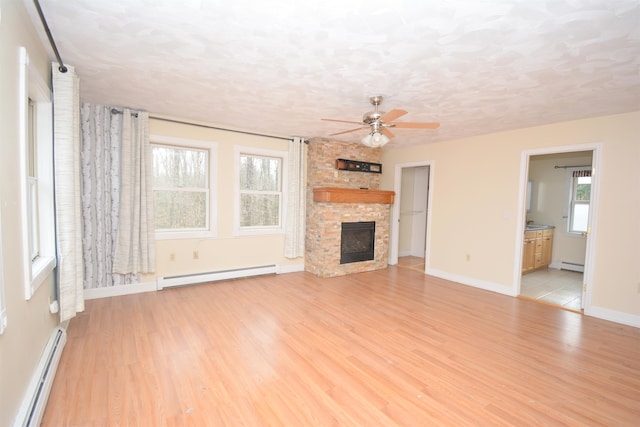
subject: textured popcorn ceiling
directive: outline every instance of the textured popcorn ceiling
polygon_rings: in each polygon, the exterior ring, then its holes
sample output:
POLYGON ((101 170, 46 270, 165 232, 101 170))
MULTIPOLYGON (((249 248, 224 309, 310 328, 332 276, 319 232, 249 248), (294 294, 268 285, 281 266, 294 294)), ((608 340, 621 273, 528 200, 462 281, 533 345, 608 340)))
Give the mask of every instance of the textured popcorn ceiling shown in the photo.
MULTIPOLYGON (((410 112, 399 120, 441 122, 439 130, 392 130, 397 136, 387 147, 417 144, 562 121, 640 110, 640 2, 636 0, 522 0, 500 1, 465 0, 443 1, 409 0, 102 0, 39 0, 65 63, 75 66, 81 80, 81 96, 84 101, 143 109, 155 113, 285 136, 324 136, 356 126, 320 121, 320 117, 358 121, 371 107, 367 97, 380 94, 385 97, 381 110, 401 108, 410 112)), ((38 30, 44 35, 31 0, 24 0, 38 30)), ((339 136, 344 140, 359 141, 365 130, 339 136)))

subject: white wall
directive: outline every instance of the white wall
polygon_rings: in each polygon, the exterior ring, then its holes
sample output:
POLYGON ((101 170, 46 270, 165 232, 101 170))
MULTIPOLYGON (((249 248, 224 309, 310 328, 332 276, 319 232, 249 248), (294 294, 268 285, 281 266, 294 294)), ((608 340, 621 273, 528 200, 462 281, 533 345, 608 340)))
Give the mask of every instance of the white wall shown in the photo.
POLYGON ((516 246, 525 217, 521 179, 521 164, 523 153, 530 150, 566 146, 581 146, 588 143, 601 143, 602 159, 597 225, 597 244, 595 250, 593 281, 590 285, 591 304, 586 313, 640 325, 640 264, 637 257, 640 251, 640 145, 640 111, 497 133, 456 140, 395 149, 392 142, 385 147, 382 160, 383 166, 382 189, 394 189, 394 169, 396 164, 429 160, 435 168, 432 185, 431 228, 428 272, 476 286, 512 295, 517 294, 518 267, 522 250, 516 246))
POLYGON ((49 276, 28 302, 24 296, 24 281, 21 232, 24 217, 21 213, 19 181, 20 177, 18 94, 20 85, 18 77, 19 63, 18 50, 20 46, 26 47, 31 62, 45 82, 50 82, 50 61, 20 0, 1 0, 0 5, 1 16, 0 27, 0 63, 2 67, 0 74, 0 140, 1 147, 0 164, 0 203, 2 226, 2 237, 3 271, 8 320, 7 328, 0 337, 0 426, 8 426, 12 424, 47 341, 58 322, 57 317, 49 313, 49 300, 53 287, 53 275, 49 276))
POLYGON ((148 282, 153 281, 158 277, 199 273, 275 264, 285 268, 302 269, 304 258, 290 259, 284 257, 284 234, 256 236, 233 236, 234 195, 234 150, 237 145, 287 152, 290 141, 218 130, 201 126, 150 119, 150 135, 153 143, 153 136, 161 136, 194 140, 211 141, 218 144, 217 153, 218 160, 214 172, 217 176, 217 236, 212 238, 198 239, 156 240, 156 273, 145 275, 143 281, 148 282), (193 251, 198 251, 198 258, 194 260, 193 251))

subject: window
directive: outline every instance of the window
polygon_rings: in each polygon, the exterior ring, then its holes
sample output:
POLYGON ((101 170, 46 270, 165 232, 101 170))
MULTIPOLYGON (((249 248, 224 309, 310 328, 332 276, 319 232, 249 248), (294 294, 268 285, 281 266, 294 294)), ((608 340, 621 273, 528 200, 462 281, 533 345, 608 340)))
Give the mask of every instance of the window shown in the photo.
POLYGON ((237 147, 236 152, 237 177, 236 234, 260 234, 279 233, 283 231, 282 227, 284 199, 283 187, 284 177, 284 168, 286 153, 278 151, 265 150, 237 147))
POLYGON ((588 231, 591 188, 591 170, 580 170, 571 170, 571 185, 570 198, 569 223, 568 232, 582 234, 588 231))
POLYGON ((215 191, 213 167, 216 156, 216 144, 207 142, 159 137, 152 137, 154 212, 156 238, 189 238, 215 234, 215 191))
POLYGON ((24 219, 22 230, 24 253, 25 297, 29 299, 55 266, 55 218, 53 200, 53 128, 51 94, 50 89, 37 72, 30 66, 26 49, 20 48, 21 65, 20 70, 20 130, 21 171, 23 178, 21 185, 22 210, 24 219))

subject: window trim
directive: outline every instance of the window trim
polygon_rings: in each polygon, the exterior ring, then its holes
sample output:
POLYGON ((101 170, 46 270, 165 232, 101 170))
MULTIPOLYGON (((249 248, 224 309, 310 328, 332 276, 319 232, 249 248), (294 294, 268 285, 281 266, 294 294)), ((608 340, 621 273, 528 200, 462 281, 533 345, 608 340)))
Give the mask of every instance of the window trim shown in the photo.
POLYGON ((217 177, 218 151, 218 143, 213 141, 205 140, 199 140, 158 135, 150 135, 150 145, 163 145, 184 148, 201 149, 209 151, 209 177, 208 200, 208 229, 169 231, 155 231, 155 236, 156 240, 169 240, 180 239, 203 238, 213 238, 217 236, 217 200, 218 196, 217 177))
POLYGON ((236 145, 234 148, 234 205, 233 232, 234 236, 273 235, 280 235, 285 233, 285 225, 287 201, 287 171, 288 151, 271 149, 265 149, 247 146, 236 145), (280 205, 280 225, 276 227, 272 226, 262 226, 240 227, 240 159, 241 155, 247 155, 261 157, 281 158, 281 187, 280 192, 281 196, 280 205))
POLYGON ((5 295, 4 288, 4 272, 3 263, 2 234, 1 217, 0 220, 0 336, 6 328, 8 323, 7 314, 5 295))
POLYGON ((20 56, 19 121, 20 162, 22 223, 22 235, 25 283, 24 283, 25 297, 28 301, 54 269, 56 264, 54 194, 53 185, 53 111, 51 90, 29 61, 27 49, 20 46, 19 52, 20 56), (39 256, 33 258, 31 253, 32 223, 31 180, 29 174, 29 114, 29 99, 34 101, 36 120, 35 134, 37 182, 37 217, 39 248, 39 256))

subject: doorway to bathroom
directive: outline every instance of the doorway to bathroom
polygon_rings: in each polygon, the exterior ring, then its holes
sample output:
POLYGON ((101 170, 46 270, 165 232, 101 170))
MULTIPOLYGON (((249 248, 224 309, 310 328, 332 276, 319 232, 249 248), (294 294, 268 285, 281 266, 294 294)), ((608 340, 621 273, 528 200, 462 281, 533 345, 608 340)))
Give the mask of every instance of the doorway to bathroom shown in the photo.
POLYGON ((525 216, 523 222, 522 262, 518 296, 578 312, 584 311, 591 277, 590 261, 592 252, 595 223, 595 199, 597 195, 595 165, 599 157, 596 149, 589 146, 582 150, 568 149, 550 149, 527 154, 526 167, 525 216))

